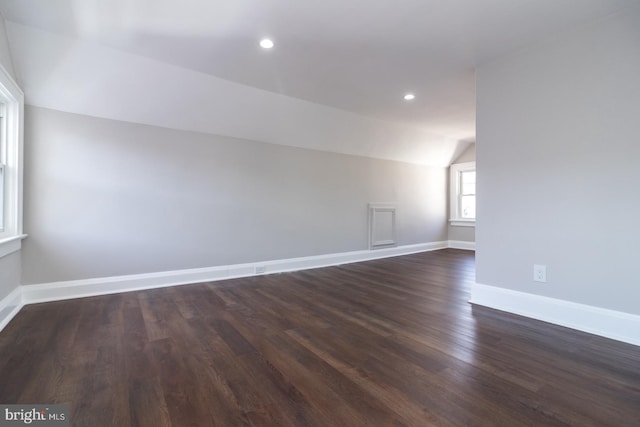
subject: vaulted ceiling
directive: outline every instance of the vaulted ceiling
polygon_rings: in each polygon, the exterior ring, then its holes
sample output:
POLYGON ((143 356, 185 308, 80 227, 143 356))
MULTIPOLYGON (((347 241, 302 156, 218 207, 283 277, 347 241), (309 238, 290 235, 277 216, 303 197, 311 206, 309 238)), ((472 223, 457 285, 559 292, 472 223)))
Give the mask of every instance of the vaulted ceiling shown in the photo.
MULTIPOLYGON (((314 1, 286 0, 124 0, 0 0, 0 11, 7 21, 33 29, 159 61, 236 83, 346 111, 367 118, 422 131, 454 141, 475 139, 475 69, 477 65, 577 25, 605 16, 632 4, 633 0, 330 0, 314 1), (274 49, 264 50, 257 43, 264 36, 276 42, 274 49), (417 97, 408 103, 402 97, 409 91, 417 97)), ((10 38, 13 51, 24 46, 15 41, 17 29, 10 38)), ((22 69, 32 62, 17 57, 22 69)), ((29 70, 21 70, 28 80, 29 70)), ((33 89, 33 82, 26 82, 33 89)))

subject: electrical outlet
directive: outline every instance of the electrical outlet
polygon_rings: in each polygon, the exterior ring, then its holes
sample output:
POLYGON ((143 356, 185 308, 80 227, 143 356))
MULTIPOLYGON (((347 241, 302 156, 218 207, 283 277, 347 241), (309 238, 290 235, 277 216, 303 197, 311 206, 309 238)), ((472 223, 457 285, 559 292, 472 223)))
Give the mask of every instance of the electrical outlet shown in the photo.
POLYGON ((255 274, 262 274, 266 273, 266 266, 256 266, 255 269, 255 274))
POLYGON ((534 265, 533 274, 533 279, 534 281, 546 283, 547 282, 546 273, 546 266, 544 265, 534 265))

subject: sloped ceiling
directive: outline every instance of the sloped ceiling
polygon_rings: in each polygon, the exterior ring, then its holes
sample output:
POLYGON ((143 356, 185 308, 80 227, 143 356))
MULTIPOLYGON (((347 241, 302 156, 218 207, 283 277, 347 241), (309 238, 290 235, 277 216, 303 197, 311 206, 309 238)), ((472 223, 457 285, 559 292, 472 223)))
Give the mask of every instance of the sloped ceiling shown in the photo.
POLYGON ((474 66, 572 26, 593 20, 635 3, 631 0, 406 0, 326 0, 319 2, 247 0, 184 0, 180 2, 161 0, 0 0, 0 11, 8 22, 8 35, 15 66, 29 104, 115 119, 246 138, 274 143, 441 166, 447 165, 475 138, 475 99, 474 66), (275 40, 275 48, 266 52, 258 46, 258 39, 267 36, 275 40), (401 98, 405 92, 416 93, 416 99, 408 103, 401 98))

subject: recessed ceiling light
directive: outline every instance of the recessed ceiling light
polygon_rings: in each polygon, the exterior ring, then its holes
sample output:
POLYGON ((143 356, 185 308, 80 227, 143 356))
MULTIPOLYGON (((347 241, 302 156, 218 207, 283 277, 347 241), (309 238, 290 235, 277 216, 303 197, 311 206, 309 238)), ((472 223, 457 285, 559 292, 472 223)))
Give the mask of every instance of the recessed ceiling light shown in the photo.
POLYGON ((411 93, 408 93, 404 95, 404 100, 410 101, 415 99, 415 95, 411 93))
POLYGON ((272 40, 265 38, 260 41, 260 46, 265 49, 270 49, 274 47, 274 44, 272 40))

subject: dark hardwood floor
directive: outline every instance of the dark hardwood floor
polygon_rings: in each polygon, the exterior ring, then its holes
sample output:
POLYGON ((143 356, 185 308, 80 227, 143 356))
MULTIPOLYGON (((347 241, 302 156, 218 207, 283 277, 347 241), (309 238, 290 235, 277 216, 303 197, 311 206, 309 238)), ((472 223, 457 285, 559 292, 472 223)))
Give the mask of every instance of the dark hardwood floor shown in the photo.
POLYGON ((392 426, 450 425, 455 426, 640 426, 640 348, 481 307, 473 307, 467 302, 475 274, 473 252, 444 250, 337 267, 25 306, 0 335, 0 403, 70 403, 72 425, 79 426, 392 426))

